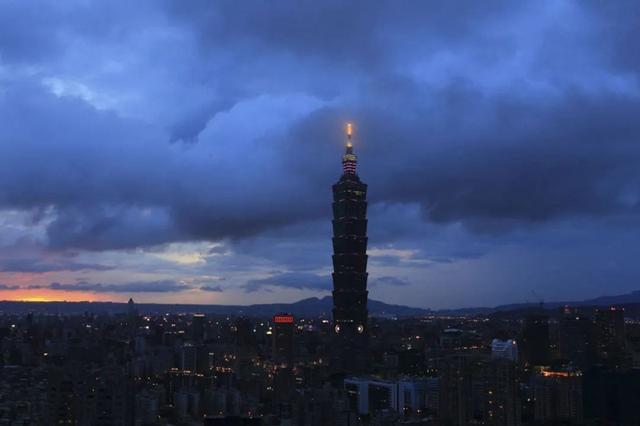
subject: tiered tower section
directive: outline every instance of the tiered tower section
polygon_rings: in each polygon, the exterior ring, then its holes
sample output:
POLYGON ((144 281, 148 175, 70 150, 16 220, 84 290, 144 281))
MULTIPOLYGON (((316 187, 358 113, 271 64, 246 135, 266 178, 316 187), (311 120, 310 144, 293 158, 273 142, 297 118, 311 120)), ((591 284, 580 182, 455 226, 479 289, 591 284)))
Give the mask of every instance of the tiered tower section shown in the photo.
POLYGON ((368 345, 367 276, 367 221, 366 217, 367 203, 366 199, 367 185, 360 180, 356 172, 357 158, 353 152, 352 137, 352 126, 348 123, 346 151, 343 157, 343 173, 340 179, 333 187, 333 246, 334 250, 333 261, 334 270, 333 277, 333 317, 334 349, 333 364, 336 371, 347 373, 365 372, 368 368, 368 345))

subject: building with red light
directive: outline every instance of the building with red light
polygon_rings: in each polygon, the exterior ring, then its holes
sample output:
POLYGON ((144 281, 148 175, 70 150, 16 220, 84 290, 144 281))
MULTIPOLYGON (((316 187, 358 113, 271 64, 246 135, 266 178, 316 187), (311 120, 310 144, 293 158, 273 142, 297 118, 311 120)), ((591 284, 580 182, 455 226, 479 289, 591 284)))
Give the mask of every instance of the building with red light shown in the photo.
POLYGON ((294 316, 287 314, 278 314, 273 317, 274 328, 273 331, 273 359, 274 363, 290 367, 292 366, 294 358, 294 316))
POLYGON ((295 386, 294 381, 293 369, 294 357, 294 343, 295 321, 293 316, 288 314, 278 314, 273 317, 273 360, 275 367, 273 374, 274 406, 274 410, 280 415, 286 417, 290 415, 291 408, 290 403, 290 399, 295 386))

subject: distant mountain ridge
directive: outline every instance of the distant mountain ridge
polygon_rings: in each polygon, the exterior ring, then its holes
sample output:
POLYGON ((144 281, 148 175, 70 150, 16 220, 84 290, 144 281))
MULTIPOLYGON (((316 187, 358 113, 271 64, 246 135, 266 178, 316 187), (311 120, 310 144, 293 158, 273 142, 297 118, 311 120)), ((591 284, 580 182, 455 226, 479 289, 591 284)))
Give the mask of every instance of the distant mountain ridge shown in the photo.
MULTIPOLYGON (((313 297, 290 303, 257 304, 251 305, 204 305, 182 304, 158 304, 136 303, 136 307, 139 313, 167 313, 196 312, 221 315, 236 315, 268 317, 280 312, 286 312, 298 316, 324 316, 330 319, 333 305, 331 296, 326 296, 322 298, 313 297)), ((115 302, 36 302, 0 301, 0 313, 10 313, 39 312, 53 314, 110 313, 114 314, 127 312, 127 304, 115 302)), ((368 307, 371 316, 385 317, 407 317, 424 316, 433 312, 430 310, 390 304, 374 300, 368 300, 368 307)))
MULTIPOLYGON (((600 306, 623 305, 636 304, 640 303, 640 289, 629 293, 621 295, 607 296, 600 296, 596 298, 588 299, 580 301, 566 301, 544 302, 542 306, 546 309, 558 308, 564 306, 582 307, 583 306, 600 306)), ((540 303, 521 303, 517 304, 509 304, 501 305, 491 308, 474 308, 451 310, 455 312, 476 311, 479 313, 486 313, 524 309, 528 308, 539 307, 540 303)))
MULTIPOLYGON (((221 315, 238 315, 267 317, 279 312, 286 312, 298 316, 320 316, 331 317, 332 297, 326 296, 321 298, 313 297, 290 303, 255 304, 251 305, 207 305, 138 303, 136 307, 140 313, 182 313, 197 312, 221 315)), ((370 299, 368 305, 370 316, 377 317, 417 317, 429 315, 484 315, 512 311, 522 311, 541 306, 536 303, 506 304, 493 307, 479 307, 437 310, 427 309, 390 304, 370 299)), ((108 302, 36 302, 0 301, 0 313, 12 313, 39 312, 53 314, 116 313, 125 313, 127 309, 126 303, 108 302)), ((542 306, 546 309, 555 309, 566 305, 578 307, 583 306, 629 306, 631 312, 640 311, 640 290, 623 295, 605 296, 580 301, 548 302, 542 306)))

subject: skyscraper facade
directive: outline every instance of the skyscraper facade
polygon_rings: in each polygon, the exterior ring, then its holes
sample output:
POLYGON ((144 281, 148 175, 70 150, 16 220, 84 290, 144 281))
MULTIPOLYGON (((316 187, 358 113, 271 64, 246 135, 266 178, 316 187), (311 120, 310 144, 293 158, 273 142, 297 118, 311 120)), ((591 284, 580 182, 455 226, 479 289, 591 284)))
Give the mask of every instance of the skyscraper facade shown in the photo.
POLYGON ((368 354, 367 267, 367 221, 366 217, 367 203, 366 199, 367 185, 361 181, 357 174, 357 158, 353 152, 351 124, 348 124, 346 150, 342 160, 343 173, 338 182, 333 185, 333 264, 334 268, 333 279, 333 320, 334 352, 332 361, 335 371, 349 373, 365 372, 368 368, 368 354))
POLYGON ((625 330, 624 309, 620 308, 612 307, 608 309, 595 309, 594 322, 595 329, 596 353, 599 361, 611 366, 619 365, 623 362, 625 345, 625 330))
POLYGON ((285 365, 289 367, 293 366, 294 348, 294 316, 287 314, 279 314, 274 316, 273 321, 274 326, 273 339, 273 358, 274 362, 280 365, 285 365))
POLYGON ((522 353, 525 363, 532 365, 548 365, 550 358, 549 318, 546 314, 540 313, 535 313, 527 316, 524 321, 522 336, 522 353))
POLYGON ((294 330, 295 324, 293 315, 287 314, 278 314, 273 317, 273 357, 274 367, 273 382, 275 410, 280 415, 286 417, 290 415, 291 409, 290 401, 292 393, 295 388, 295 378, 292 370, 294 361, 294 330))

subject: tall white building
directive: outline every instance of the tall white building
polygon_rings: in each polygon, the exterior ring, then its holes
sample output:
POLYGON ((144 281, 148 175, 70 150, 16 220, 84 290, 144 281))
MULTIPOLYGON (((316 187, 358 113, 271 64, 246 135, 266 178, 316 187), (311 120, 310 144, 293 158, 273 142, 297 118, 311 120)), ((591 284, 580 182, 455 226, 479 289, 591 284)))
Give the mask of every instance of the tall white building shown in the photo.
POLYGON ((403 379, 390 381, 367 377, 354 377, 345 379, 344 386, 349 396, 352 406, 357 408, 358 414, 366 414, 383 410, 392 410, 401 414, 408 410, 416 412, 425 408, 427 400, 427 395, 430 389, 438 386, 438 378, 403 379))
POLYGON ((517 342, 511 339, 507 340, 493 339, 492 344, 492 359, 505 359, 516 362, 518 358, 518 349, 517 342))

